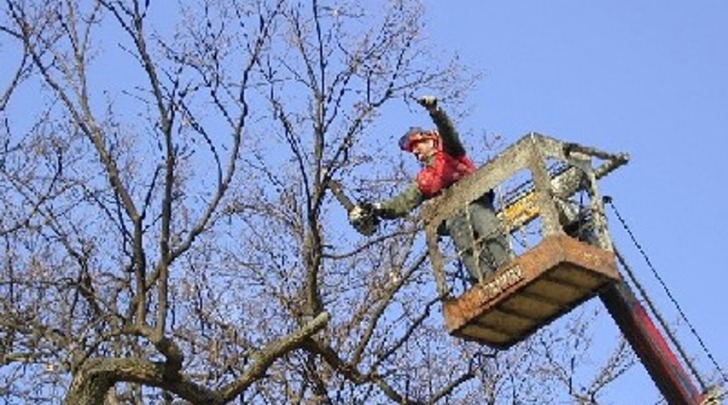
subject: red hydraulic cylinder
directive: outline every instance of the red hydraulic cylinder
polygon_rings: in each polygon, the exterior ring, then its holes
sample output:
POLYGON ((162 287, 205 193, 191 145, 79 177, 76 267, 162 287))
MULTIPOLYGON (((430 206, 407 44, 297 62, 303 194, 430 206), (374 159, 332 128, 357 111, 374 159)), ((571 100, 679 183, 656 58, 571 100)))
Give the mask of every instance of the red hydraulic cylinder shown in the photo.
POLYGON ((663 336, 652 320, 642 304, 638 301, 630 287, 625 282, 619 282, 609 286, 600 293, 600 297, 622 332, 644 365, 656 385, 670 405, 699 405, 704 400, 703 396, 683 367, 663 336))

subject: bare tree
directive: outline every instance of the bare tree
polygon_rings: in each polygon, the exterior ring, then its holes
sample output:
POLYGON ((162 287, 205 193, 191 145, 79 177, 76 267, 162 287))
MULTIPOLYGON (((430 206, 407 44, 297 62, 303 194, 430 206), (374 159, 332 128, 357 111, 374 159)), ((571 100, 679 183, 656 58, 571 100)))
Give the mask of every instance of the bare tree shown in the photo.
POLYGON ((373 198, 391 193, 407 179, 401 160, 383 149, 399 135, 382 131, 375 118, 407 105, 413 94, 432 91, 457 106, 475 80, 453 56, 430 48, 423 33, 423 10, 418 1, 345 2, 266 0, 244 3, 210 0, 177 4, 120 0, 42 2, 23 0, 4 0, 0 30, 17 70, 2 81, 2 197, 2 318, 0 325, 0 396, 9 402, 38 403, 64 400, 69 404, 174 402, 218 404, 234 401, 261 403, 480 403, 487 393, 493 402, 518 385, 507 382, 537 366, 527 343, 506 354, 456 341, 445 334, 437 313, 439 307, 416 218, 388 224, 369 240, 353 233, 344 221, 345 213, 328 194, 328 182, 335 178, 373 198))

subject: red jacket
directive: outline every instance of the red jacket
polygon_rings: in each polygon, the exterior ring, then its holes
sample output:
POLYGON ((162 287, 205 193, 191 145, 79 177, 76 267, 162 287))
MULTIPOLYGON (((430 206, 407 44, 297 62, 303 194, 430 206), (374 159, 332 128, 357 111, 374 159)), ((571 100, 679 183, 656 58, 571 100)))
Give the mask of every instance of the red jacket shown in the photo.
POLYGON ((475 171, 475 166, 471 159, 464 155, 456 158, 450 155, 440 148, 431 159, 429 164, 423 169, 419 173, 416 180, 418 188, 425 198, 431 198, 463 177, 475 171))

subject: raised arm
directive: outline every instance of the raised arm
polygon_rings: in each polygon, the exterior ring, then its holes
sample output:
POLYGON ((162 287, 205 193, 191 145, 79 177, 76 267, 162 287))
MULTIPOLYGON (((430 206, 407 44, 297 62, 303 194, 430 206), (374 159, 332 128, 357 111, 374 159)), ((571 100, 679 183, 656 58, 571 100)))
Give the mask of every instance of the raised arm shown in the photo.
POLYGON ((464 156, 467 153, 451 120, 444 110, 438 107, 437 98, 433 96, 423 96, 418 99, 418 103, 424 107, 429 113, 438 130, 441 139, 443 144, 443 150, 450 155, 454 157, 464 156))

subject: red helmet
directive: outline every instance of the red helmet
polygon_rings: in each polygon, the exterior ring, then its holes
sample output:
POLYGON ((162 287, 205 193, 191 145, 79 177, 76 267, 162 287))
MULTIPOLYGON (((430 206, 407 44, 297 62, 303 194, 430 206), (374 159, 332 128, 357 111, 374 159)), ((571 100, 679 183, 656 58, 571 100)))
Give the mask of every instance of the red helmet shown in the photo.
POLYGON ((412 127, 399 139, 399 146, 402 151, 412 152, 412 145, 418 142, 432 139, 437 143, 439 140, 439 134, 435 131, 427 131, 419 127, 412 127))

